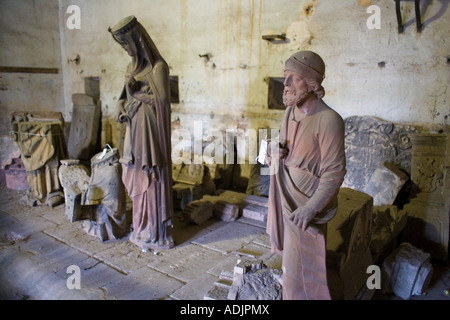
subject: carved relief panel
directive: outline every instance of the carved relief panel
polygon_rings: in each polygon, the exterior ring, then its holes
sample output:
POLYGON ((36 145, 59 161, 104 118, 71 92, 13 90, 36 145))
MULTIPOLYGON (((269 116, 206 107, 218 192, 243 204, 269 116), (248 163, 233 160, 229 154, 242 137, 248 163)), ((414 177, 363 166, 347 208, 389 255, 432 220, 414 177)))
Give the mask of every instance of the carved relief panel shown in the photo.
POLYGON ((363 192, 371 176, 378 166, 384 162, 393 162, 409 173, 411 169, 411 134, 416 133, 416 129, 409 125, 402 125, 396 124, 373 117, 365 116, 353 116, 345 119, 345 148, 347 163, 347 173, 342 187, 349 187, 363 192))

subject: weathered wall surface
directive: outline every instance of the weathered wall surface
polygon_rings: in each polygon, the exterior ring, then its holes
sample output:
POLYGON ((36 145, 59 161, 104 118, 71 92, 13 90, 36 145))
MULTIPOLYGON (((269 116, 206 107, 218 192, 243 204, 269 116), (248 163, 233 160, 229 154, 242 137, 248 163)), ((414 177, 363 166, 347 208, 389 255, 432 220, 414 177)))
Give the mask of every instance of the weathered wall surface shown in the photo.
POLYGON ((327 76, 323 84, 326 90, 325 101, 344 117, 355 115, 368 115, 399 123, 424 123, 438 126, 450 124, 449 90, 450 70, 450 10, 448 1, 422 0, 422 19, 424 26, 422 33, 416 33, 413 1, 402 1, 402 12, 405 24, 405 32, 398 35, 394 1, 370 0, 216 0, 153 0, 141 1, 119 0, 75 0, 13 1, 1 0, 2 52, 6 51, 3 43, 9 41, 12 52, 0 60, 4 64, 11 61, 24 64, 55 67, 61 61, 61 74, 50 77, 45 76, 1 75, 0 103, 9 111, 39 105, 45 108, 60 110, 63 100, 66 121, 70 121, 72 108, 71 94, 84 92, 84 77, 99 76, 103 116, 111 115, 123 84, 124 70, 130 59, 106 30, 125 16, 135 15, 146 28, 170 66, 170 74, 179 76, 180 103, 173 105, 173 118, 179 117, 181 126, 193 131, 194 121, 202 121, 203 129, 250 128, 279 127, 283 111, 269 110, 267 104, 268 84, 264 81, 268 77, 282 77, 284 62, 294 51, 301 49, 315 50, 324 58, 327 66, 327 76), (80 7, 81 29, 68 29, 67 22, 72 14, 66 11, 71 4, 80 7), (370 4, 380 7, 380 29, 369 29, 366 22, 372 14, 366 11, 370 4), (287 41, 271 43, 262 39, 262 35, 286 33, 287 41), (24 51, 21 40, 39 43, 34 52, 24 51), (14 24, 12 20, 14 15, 24 21, 14 24), (72 61, 78 54, 81 61, 77 64, 72 61), (56 24, 59 18, 59 31, 56 24))
POLYGON ((63 83, 62 79, 58 15, 59 9, 58 2, 53 0, 0 0, 0 67, 34 68, 35 72, 0 72, 0 163, 10 153, 18 148, 10 137, 10 113, 14 111, 58 111, 65 112, 66 108, 63 98, 63 83), (47 69, 57 69, 57 73, 47 73, 47 69))
POLYGON ((281 77, 285 60, 297 49, 311 49, 322 55, 327 65, 327 77, 324 83, 327 92, 326 101, 344 117, 355 115, 370 115, 396 122, 422 122, 434 124, 446 124, 450 115, 448 86, 450 65, 447 61, 450 54, 450 10, 446 1, 422 1, 422 18, 425 28, 420 35, 415 29, 414 4, 409 1, 402 2, 402 13, 406 27, 404 34, 398 34, 394 2, 390 1, 311 0, 297 1, 280 0, 216 1, 198 0, 108 1, 64 0, 60 5, 63 39, 63 61, 65 73, 66 104, 71 93, 82 90, 82 79, 86 76, 101 76, 102 99, 106 113, 110 112, 120 91, 125 66, 130 59, 111 38, 106 29, 123 17, 134 14, 147 29, 171 67, 171 73, 180 77, 180 104, 174 105, 174 113, 180 116, 181 124, 188 126, 194 115, 205 115, 209 124, 217 123, 242 122, 242 116, 251 127, 252 118, 279 119, 280 112, 267 110, 267 84, 263 81, 267 77, 281 77), (82 25, 80 30, 69 30, 65 27, 66 9, 69 4, 77 4, 81 10, 82 25), (369 3, 380 7, 380 29, 369 30, 366 23, 371 14, 366 11, 369 3), (284 43, 271 43, 262 39, 262 35, 286 33, 288 41, 284 43), (78 65, 65 62, 79 54, 82 62, 78 65), (198 55, 210 54, 210 61, 198 55))

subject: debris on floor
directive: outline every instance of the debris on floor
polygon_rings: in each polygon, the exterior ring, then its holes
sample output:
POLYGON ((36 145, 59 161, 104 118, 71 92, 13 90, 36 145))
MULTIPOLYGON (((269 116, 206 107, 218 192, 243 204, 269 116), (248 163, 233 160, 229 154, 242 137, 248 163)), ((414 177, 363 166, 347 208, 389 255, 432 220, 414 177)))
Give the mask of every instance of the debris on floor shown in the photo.
POLYGON ((282 292, 282 273, 280 270, 269 268, 260 260, 256 261, 244 260, 239 260, 234 269, 233 273, 224 271, 220 275, 219 280, 215 282, 213 286, 204 297, 205 300, 281 300, 282 292))

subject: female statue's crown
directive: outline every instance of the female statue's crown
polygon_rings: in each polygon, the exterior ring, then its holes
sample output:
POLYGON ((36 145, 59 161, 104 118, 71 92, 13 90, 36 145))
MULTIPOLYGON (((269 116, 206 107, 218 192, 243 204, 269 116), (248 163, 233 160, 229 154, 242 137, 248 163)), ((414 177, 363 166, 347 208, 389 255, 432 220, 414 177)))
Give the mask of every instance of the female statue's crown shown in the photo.
POLYGON ((138 24, 137 20, 135 16, 129 16, 121 20, 113 27, 108 28, 108 31, 112 33, 114 35, 119 35, 124 34, 131 30, 132 29, 138 24))

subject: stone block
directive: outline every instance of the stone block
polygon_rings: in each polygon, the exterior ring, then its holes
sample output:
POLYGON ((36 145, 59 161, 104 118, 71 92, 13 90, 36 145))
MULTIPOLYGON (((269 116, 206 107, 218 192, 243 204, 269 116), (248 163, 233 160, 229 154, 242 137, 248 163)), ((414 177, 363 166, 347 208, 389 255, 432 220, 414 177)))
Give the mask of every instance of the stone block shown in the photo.
POLYGON ((390 205, 394 204, 398 194, 409 178, 407 174, 400 169, 396 164, 385 162, 375 170, 371 176, 363 192, 373 196, 373 206, 390 205))
POLYGON ((244 193, 228 190, 218 190, 217 193, 220 197, 222 197, 227 200, 231 203, 242 204, 254 204, 267 207, 268 205, 268 198, 264 196, 252 195, 244 193))
POLYGON ((238 261, 238 262, 234 268, 234 275, 242 275, 246 273, 252 272, 256 270, 259 270, 264 268, 264 264, 261 260, 257 261, 253 261, 241 260, 242 261, 238 261))
POLYGON ((341 188, 338 195, 338 209, 336 215, 328 222, 327 229, 327 249, 336 252, 342 252, 349 256, 356 237, 352 237, 352 234, 360 233, 361 237, 357 240, 363 242, 364 246, 368 246, 371 235, 371 226, 373 207, 373 202, 372 197, 362 192, 348 188, 341 188), (354 231, 356 219, 360 214, 363 218, 363 223, 360 227, 363 229, 361 230, 354 231))
POLYGON ((206 195, 214 195, 215 191, 216 191, 215 186, 213 181, 209 179, 203 181, 203 183, 199 185, 195 185, 183 183, 176 183, 173 185, 174 203, 174 208, 177 209, 183 210, 186 205, 193 201, 202 199, 206 195))
POLYGON ((188 164, 182 163, 178 165, 173 165, 172 175, 173 177, 173 181, 177 183, 182 183, 196 186, 203 183, 204 175, 205 170, 203 164, 188 164))
POLYGON ((240 216, 259 221, 265 222, 267 219, 267 214, 268 198, 263 196, 251 195, 244 193, 227 190, 218 190, 216 196, 205 196, 202 198, 209 201, 214 204, 214 213, 216 217, 225 221, 234 221, 240 216))
POLYGON ((26 170, 20 158, 15 158, 11 159, 11 163, 5 165, 5 181, 7 189, 18 190, 29 190, 29 185, 27 181, 27 175, 26 170))
POLYGON ((184 218, 189 221, 199 225, 205 222, 213 216, 213 204, 208 201, 202 200, 197 200, 192 202, 184 208, 183 213, 184 218))
POLYGON ((270 179, 270 175, 267 174, 263 175, 261 173, 262 170, 267 170, 269 166, 263 166, 259 164, 256 164, 251 166, 249 181, 247 186, 246 193, 249 194, 268 197, 269 193, 270 179))
POLYGON ((174 209, 183 210, 187 204, 188 205, 193 199, 192 198, 192 194, 190 190, 190 187, 184 184, 177 183, 173 185, 173 197, 174 209))
POLYGON ((372 259, 370 250, 371 228, 373 205, 372 197, 362 192, 347 188, 341 188, 338 195, 338 209, 335 217, 328 222, 327 229, 327 257, 332 256, 336 257, 336 263, 330 265, 337 276, 336 282, 341 291, 334 294, 336 297, 347 299, 355 299, 366 286, 367 276, 366 271, 368 266, 372 264, 372 259))
POLYGON ((82 219, 82 212, 81 208, 82 204, 82 195, 87 189, 89 184, 90 178, 88 169, 83 164, 79 164, 79 160, 72 160, 69 159, 65 160, 61 160, 61 165, 58 172, 60 182, 64 190, 65 202, 65 214, 70 223, 82 219))
POLYGON ((431 279, 433 271, 430 261, 430 255, 408 243, 404 242, 393 252, 387 257, 383 263, 382 270, 382 283, 381 292, 384 294, 393 293, 397 296, 405 300, 409 299, 414 295, 421 295, 427 288, 431 279))
POLYGON ((408 216, 408 212, 405 210, 401 210, 396 206, 386 205, 384 206, 376 206, 373 208, 372 231, 370 247, 374 262, 377 262, 381 258, 385 258, 393 246, 397 247, 397 237, 404 228, 407 222, 408 216))
POLYGON ((254 204, 247 204, 242 210, 242 216, 251 219, 263 222, 266 222, 267 220, 268 211, 268 207, 258 205, 254 204))
MULTIPOLYGON (((237 205, 228 203, 224 201, 219 199, 220 200, 216 200, 214 204, 213 210, 213 214, 215 218, 228 222, 235 221, 239 216, 240 211, 238 206, 237 205)), ((207 196, 206 195, 207 199, 213 198, 217 197, 207 196)))

